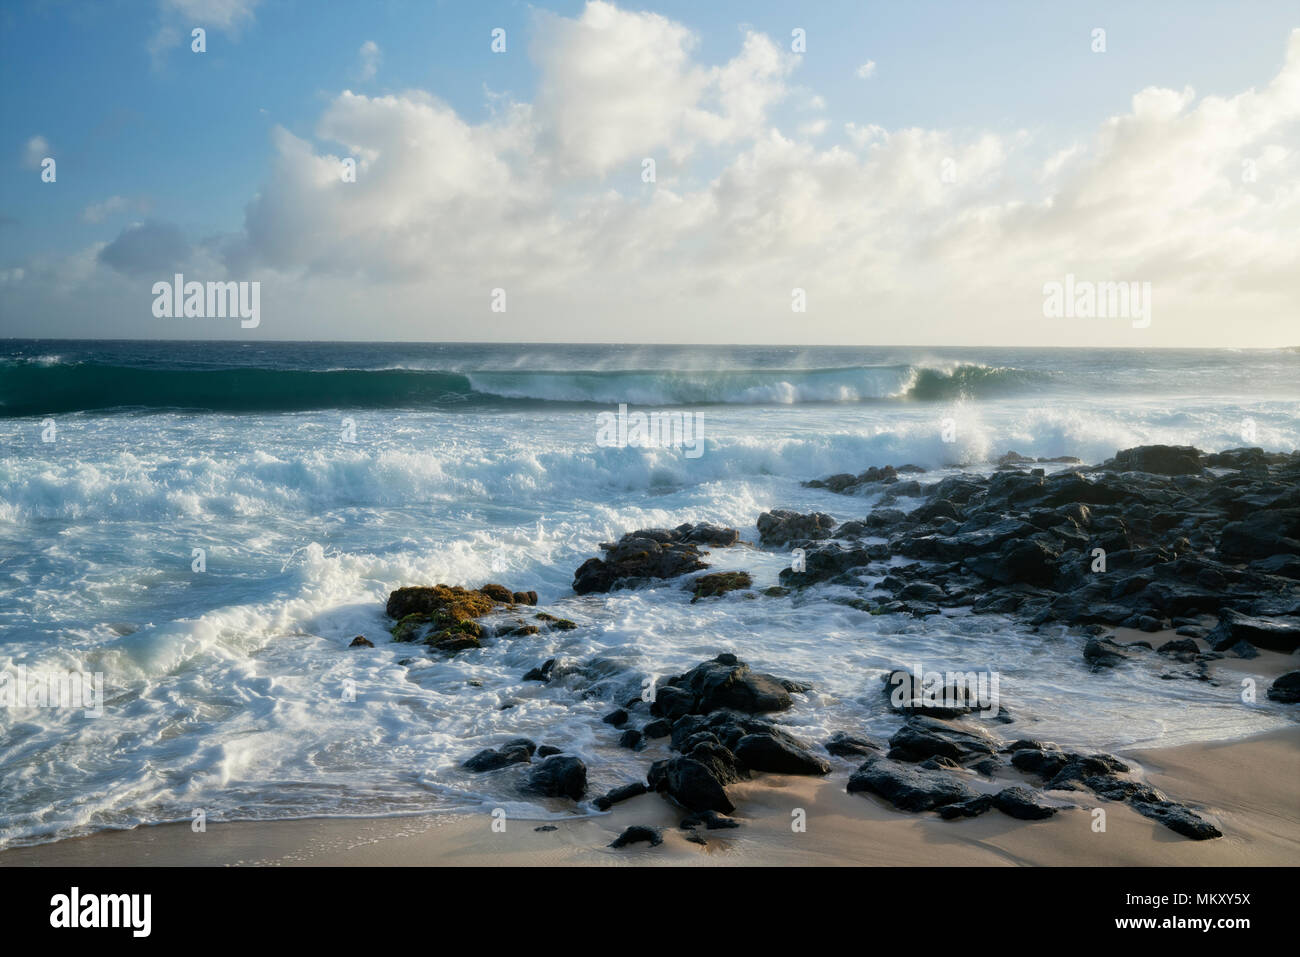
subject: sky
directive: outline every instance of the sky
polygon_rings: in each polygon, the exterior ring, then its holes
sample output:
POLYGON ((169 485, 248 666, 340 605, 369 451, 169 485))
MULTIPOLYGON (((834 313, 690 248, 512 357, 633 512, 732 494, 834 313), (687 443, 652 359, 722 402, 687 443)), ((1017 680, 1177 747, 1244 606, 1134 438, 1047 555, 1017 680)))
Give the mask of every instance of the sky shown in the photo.
POLYGON ((9 0, 0 16, 0 337, 1100 346, 1274 347, 1300 345, 1300 3, 827 2, 467 3, 304 0, 110 0, 100 3, 9 0), (179 273, 189 282, 259 282, 260 322, 250 329, 235 318, 158 318, 153 285, 179 273), (1079 292, 1123 282, 1136 296, 1114 314, 1048 308, 1049 289, 1066 287, 1079 292))

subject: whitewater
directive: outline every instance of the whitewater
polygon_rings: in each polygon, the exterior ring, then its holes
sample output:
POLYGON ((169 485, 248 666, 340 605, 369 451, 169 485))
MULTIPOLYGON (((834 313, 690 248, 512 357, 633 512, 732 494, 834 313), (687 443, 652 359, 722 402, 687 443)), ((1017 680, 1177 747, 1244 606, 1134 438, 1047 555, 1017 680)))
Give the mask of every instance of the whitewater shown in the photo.
MULTIPOLYGON (((926 483, 966 469, 987 472, 1004 452, 1095 461, 1147 442, 1287 451, 1300 447, 1300 354, 1292 350, 1144 352, 1047 350, 3 341, 0 353, 0 670, 103 672, 104 716, 68 709, 0 708, 0 847, 207 814, 208 821, 506 808, 512 816, 546 818, 574 812, 504 791, 458 768, 466 755, 520 735, 582 755, 596 793, 643 774, 645 758, 615 746, 600 717, 636 693, 645 677, 677 673, 722 651, 817 687, 781 719, 814 742, 841 728, 887 736, 899 723, 886 709, 878 676, 898 665, 1000 672, 1002 698, 1029 736, 1104 750, 1232 738, 1288 723, 1281 705, 1240 708, 1236 686, 1164 681, 1143 668, 1089 676, 1075 635, 1031 631, 999 615, 873 616, 841 603, 835 586, 818 586, 787 602, 723 599, 693 604, 679 581, 605 595, 573 595, 573 570, 627 530, 700 521, 735 526, 752 545, 757 514, 774 507, 827 511, 840 521, 865 516, 876 500, 802 487, 803 480, 885 464, 917 464, 926 483), (540 607, 581 627, 445 656, 388 640, 384 598, 400 585, 494 582, 538 591, 540 607), (705 450, 598 447, 597 416, 623 402, 642 410, 689 408, 701 421, 705 450), (548 657, 586 667, 545 685, 520 678, 548 657), (348 650, 357 634, 376 642, 375 649, 348 650)), ((714 570, 747 569, 760 590, 774 583, 789 556, 743 547, 713 551, 714 570)))

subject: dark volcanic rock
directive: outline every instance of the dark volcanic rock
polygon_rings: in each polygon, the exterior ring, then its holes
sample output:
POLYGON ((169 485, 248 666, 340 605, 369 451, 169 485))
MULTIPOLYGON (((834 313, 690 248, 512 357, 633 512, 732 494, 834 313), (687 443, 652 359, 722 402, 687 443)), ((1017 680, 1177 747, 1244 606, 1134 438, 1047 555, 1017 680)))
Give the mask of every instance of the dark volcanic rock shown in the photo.
POLYGON ((1127 647, 1105 638, 1093 637, 1086 642, 1082 657, 1096 668, 1105 667, 1111 667, 1133 657, 1134 652, 1127 647))
POLYGON ((484 772, 498 769, 516 763, 529 763, 531 756, 529 748, 523 745, 507 745, 497 749, 485 749, 478 752, 463 762, 462 767, 472 772, 484 772))
POLYGON ((691 811, 715 810, 728 815, 735 809, 723 786, 704 763, 689 757, 679 756, 655 763, 650 769, 649 785, 656 790, 664 791, 680 805, 691 811))
POLYGON ((1300 555, 1300 508, 1281 508, 1255 511, 1241 520, 1223 526, 1217 549, 1226 558, 1239 560, 1262 559, 1277 555, 1300 555))
POLYGON ((353 648, 364 647, 371 648, 375 647, 373 643, 363 636, 356 636, 349 645, 348 647, 353 648))
POLYGON ((592 804, 598 810, 604 811, 616 804, 647 793, 649 789, 645 783, 638 781, 616 788, 593 800, 592 804))
POLYGON ((830 515, 823 513, 811 513, 806 515, 783 509, 774 509, 770 512, 763 512, 757 519, 757 527, 760 537, 760 543, 767 546, 780 546, 793 541, 816 540, 829 538, 836 522, 830 515))
POLYGON ((1134 471, 1173 476, 1198 474, 1202 471, 1201 452, 1190 446, 1149 445, 1119 451, 1104 467, 1122 471, 1134 471))
POLYGON ((873 755, 879 753, 879 746, 867 739, 849 734, 843 731, 836 731, 823 745, 830 754, 841 757, 855 757, 873 755))
POLYGON ((993 808, 993 796, 982 794, 965 801, 944 805, 938 808, 939 815, 946 820, 953 820, 978 816, 993 808))
POLYGON ((827 543, 817 547, 806 549, 802 571, 797 571, 793 568, 783 568, 778 577, 783 587, 804 588, 819 582, 835 579, 856 568, 861 568, 880 557, 879 548, 884 550, 884 557, 888 558, 888 547, 875 545, 847 548, 835 543, 827 543))
POLYGON ((721 654, 711 661, 702 663, 684 674, 671 678, 658 689, 650 710, 657 716, 692 714, 705 714, 720 709, 730 709, 750 713, 785 710, 791 706, 790 690, 807 690, 807 686, 751 671, 749 666, 731 654, 721 654))
POLYGON ((1058 808, 1040 803, 1032 791, 1022 786, 1012 786, 1002 790, 993 797, 993 806, 1003 813, 1020 820, 1037 820, 1047 818, 1057 814, 1058 808))
POLYGON ((1035 585, 1049 585, 1057 575, 1057 561, 1061 553, 1060 549, 1039 538, 1033 538, 1010 545, 1002 552, 969 557, 965 561, 965 566, 977 575, 1003 584, 1024 583, 1035 585))
POLYGON ((1300 703, 1300 671, 1292 671, 1279 676, 1274 680, 1267 693, 1269 699, 1283 703, 1300 703))
POLYGON ((546 661, 538 667, 531 669, 523 676, 522 680, 527 681, 540 681, 545 682, 549 680, 550 674, 556 663, 556 659, 552 658, 546 661))
POLYGON ((585 764, 577 757, 556 755, 546 758, 532 767, 522 788, 527 793, 553 797, 565 796, 577 801, 585 795, 587 784, 587 772, 585 764))
POLYGON ((589 559, 575 573, 573 588, 579 594, 606 592, 651 580, 670 578, 709 567, 703 562, 699 546, 706 545, 725 547, 735 543, 739 537, 737 530, 708 525, 685 524, 674 529, 651 529, 626 533, 616 544, 605 543, 600 546, 606 557, 589 559))
POLYGON ((634 843, 643 842, 649 843, 652 847, 662 844, 663 840, 659 829, 653 827, 641 825, 633 825, 628 827, 608 846, 612 848, 621 848, 634 843))
POLYGON ((740 828, 740 823, 734 819, 718 813, 715 811, 709 810, 694 814, 682 820, 679 826, 684 829, 694 828, 703 824, 707 830, 730 829, 740 828))
POLYGON ((830 764, 819 756, 789 739, 769 734, 750 734, 741 738, 735 749, 735 756, 743 766, 755 771, 776 773, 822 775, 830 773, 830 764))
POLYGON ((1132 801, 1131 806, 1145 816, 1158 821, 1178 833, 1195 840, 1205 840, 1221 837, 1222 833, 1218 828, 1197 815, 1184 805, 1168 801, 1155 803, 1132 801))
POLYGON ((904 726, 890 738, 891 748, 887 756, 892 759, 910 762, 919 762, 934 757, 950 758, 955 761, 962 761, 994 754, 997 748, 995 741, 983 731, 956 726, 939 719, 917 715, 909 718, 904 726))
POLYGON ((1242 640, 1258 647, 1289 653, 1300 647, 1300 619, 1290 618, 1264 618, 1242 614, 1229 609, 1223 609, 1218 625, 1206 636, 1214 651, 1226 651, 1242 640))
POLYGON ((870 758, 850 777, 847 788, 850 793, 869 792, 878 795, 902 810, 917 812, 977 798, 976 792, 946 772, 923 770, 883 758, 870 758))

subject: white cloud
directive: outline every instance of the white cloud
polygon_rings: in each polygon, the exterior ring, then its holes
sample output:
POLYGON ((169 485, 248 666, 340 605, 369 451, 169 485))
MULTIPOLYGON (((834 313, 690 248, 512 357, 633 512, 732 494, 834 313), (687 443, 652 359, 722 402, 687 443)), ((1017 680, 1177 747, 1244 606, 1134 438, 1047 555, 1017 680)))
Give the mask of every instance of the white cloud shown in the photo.
POLYGON ((877 65, 874 60, 869 60, 857 68, 855 75, 860 79, 867 79, 873 76, 876 71, 877 65))
POLYGON ((251 21, 259 0, 160 0, 159 6, 164 15, 171 15, 185 21, 187 26, 198 26, 232 32, 251 21))
POLYGON ((342 150, 323 150, 280 130, 272 179, 252 205, 233 261, 273 267, 293 275, 408 282, 412 303, 435 287, 441 300, 479 308, 491 287, 506 284, 535 309, 528 321, 501 316, 501 329, 536 338, 538 315, 550 318, 559 337, 583 335, 581 315, 607 307, 644 329, 622 329, 621 337, 689 340, 706 327, 713 339, 914 341, 922 328, 939 341, 1099 341, 1098 336, 1132 344, 1131 330, 1042 326, 1041 284, 1064 274, 1151 281, 1162 313, 1145 343, 1181 344, 1214 334, 1228 295, 1244 294, 1264 314, 1259 335, 1273 335, 1300 295, 1295 236, 1300 229, 1295 83, 1300 74, 1300 30, 1291 38, 1286 66, 1268 87, 1229 98, 1196 98, 1191 90, 1147 89, 1134 96, 1130 110, 1104 121, 1090 143, 1044 150, 1027 135, 848 125, 848 145, 812 146, 822 122, 807 123, 793 139, 772 127, 767 108, 782 97, 789 66, 771 41, 751 33, 724 67, 696 64, 688 31, 659 16, 624 11, 594 3, 576 20, 545 19, 537 102, 509 104, 481 125, 468 123, 442 101, 419 92, 372 98, 345 91, 325 110, 316 133, 342 150), (720 174, 689 187, 661 182, 647 201, 639 198, 639 159, 656 154, 684 164, 699 150, 729 147, 720 174), (804 286, 819 309, 790 328, 788 290, 804 286), (342 184, 336 172, 343 154, 359 159, 358 183, 342 184), (1241 159, 1252 158, 1267 187, 1240 183, 1241 159), (899 326, 858 323, 865 303, 871 314, 897 317, 899 326))
POLYGON ((720 67, 706 68, 691 59, 697 40, 685 27, 657 14, 632 12, 595 0, 574 21, 547 13, 539 14, 539 27, 532 49, 542 75, 534 109, 546 152, 561 171, 601 175, 618 164, 658 153, 681 162, 702 145, 734 142, 760 134, 769 107, 785 95, 782 79, 794 68, 794 58, 781 52, 769 38, 749 32, 738 55, 720 67))
POLYGON ((35 135, 28 139, 24 146, 23 157, 23 165, 31 169, 39 168, 43 159, 50 156, 51 148, 46 138, 40 135, 35 135))
POLYGON ((121 196, 115 195, 101 202, 87 205, 83 210, 82 217, 85 222, 95 224, 100 223, 113 214, 129 209, 129 201, 121 196))
MULTIPOLYGON (((274 128, 272 165, 263 187, 247 206, 244 229, 221 245, 226 269, 239 279, 264 276, 267 295, 281 304, 265 327, 284 337, 545 338, 649 341, 894 342, 1116 345, 1260 344, 1293 339, 1300 289, 1300 29, 1291 34, 1284 67, 1268 85, 1229 97, 1197 97, 1192 90, 1146 89, 1079 143, 1050 143, 1024 132, 898 128, 855 122, 823 145, 824 121, 815 117, 788 131, 772 118, 795 64, 772 40, 753 32, 738 36, 735 53, 718 67, 700 63, 690 31, 663 17, 591 2, 575 20, 541 13, 537 43, 538 93, 530 104, 494 97, 488 119, 474 123, 427 91, 371 96, 345 90, 328 102, 310 139, 274 128), (1042 285, 1069 272, 1086 279, 1151 281, 1156 299, 1152 326, 1139 338, 1129 325, 1054 324, 1042 318, 1042 285), (807 288, 811 311, 791 321, 790 289, 807 288), (509 290, 509 312, 489 314, 488 293, 498 285, 509 290), (662 174, 651 188, 639 178, 643 156, 656 157, 662 174), (343 158, 357 160, 357 182, 342 182, 343 158), (1242 160, 1253 160, 1256 180, 1243 181, 1242 160)), ((127 232, 98 256, 123 272, 142 273, 165 258, 176 237, 156 223, 144 232, 127 232)), ((217 249, 201 243, 188 254, 212 257, 217 249)))
POLYGON ((382 61, 382 52, 376 41, 366 40, 361 46, 358 52, 359 60, 359 65, 357 69, 357 76, 360 81, 367 81, 374 78, 382 61))
POLYGON ((242 29, 253 21, 255 9, 261 0, 158 0, 160 26, 146 44, 154 69, 160 69, 167 54, 184 42, 188 43, 193 28, 200 27, 206 30, 215 30, 236 38, 242 29))

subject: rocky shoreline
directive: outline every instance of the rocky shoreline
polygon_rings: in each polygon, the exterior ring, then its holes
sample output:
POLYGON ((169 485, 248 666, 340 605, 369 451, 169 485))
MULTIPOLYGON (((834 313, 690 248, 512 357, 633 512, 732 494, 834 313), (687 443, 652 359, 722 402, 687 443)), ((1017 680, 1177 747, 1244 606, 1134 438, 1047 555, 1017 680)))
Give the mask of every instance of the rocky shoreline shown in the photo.
MULTIPOLYGON (((1093 669, 1180 666, 1161 676, 1214 682, 1213 661, 1256 656, 1259 648, 1293 654, 1300 646, 1300 455, 1239 448, 1208 455, 1190 447, 1146 446, 1127 450, 1093 468, 1069 459, 1031 460, 1008 452, 991 474, 968 473, 925 484, 918 466, 881 466, 804 483, 855 499, 876 496, 863 519, 839 522, 827 514, 773 510, 757 516, 758 547, 791 556, 778 585, 756 593, 747 571, 709 572, 708 549, 737 546, 739 530, 704 524, 632 531, 575 570, 576 594, 601 593, 680 577, 695 602, 735 592, 760 601, 779 601, 818 584, 842 586, 850 597, 835 597, 870 614, 926 617, 956 610, 1010 616, 1030 627, 1077 630, 1083 657, 1093 669), (1116 628, 1177 635, 1162 643, 1117 641, 1116 628)), ((672 756, 652 762, 644 779, 593 797, 582 758, 521 737, 464 758, 465 773, 488 774, 523 765, 515 785, 522 793, 588 804, 598 812, 648 792, 657 792, 687 813, 680 823, 695 844, 708 843, 702 832, 739 827, 728 787, 757 773, 827 776, 836 772, 831 757, 860 762, 845 784, 850 793, 871 794, 902 811, 958 820, 996 811, 1018 821, 1051 818, 1063 807, 1121 802, 1193 841, 1221 837, 1218 826, 1134 776, 1132 767, 1115 755, 1066 751, 1051 743, 994 732, 1016 725, 1016 717, 950 688, 898 693, 920 685, 921 677, 900 669, 886 675, 881 689, 903 724, 885 743, 844 728, 819 745, 800 739, 769 716, 789 708, 811 685, 754 671, 726 652, 679 675, 660 679, 606 715, 612 741, 635 751, 664 738, 672 756)), ((426 644, 435 653, 452 654, 490 642, 579 627, 573 622, 536 609, 537 594, 488 583, 475 590, 443 585, 400 588, 387 600, 394 641, 426 644)), ((1300 670, 1278 676, 1266 693, 1276 702, 1300 703, 1300 670)), ((613 844, 661 843, 656 829, 634 825, 613 844)), ((523 680, 548 682, 558 675, 554 657, 527 672, 523 680)))

